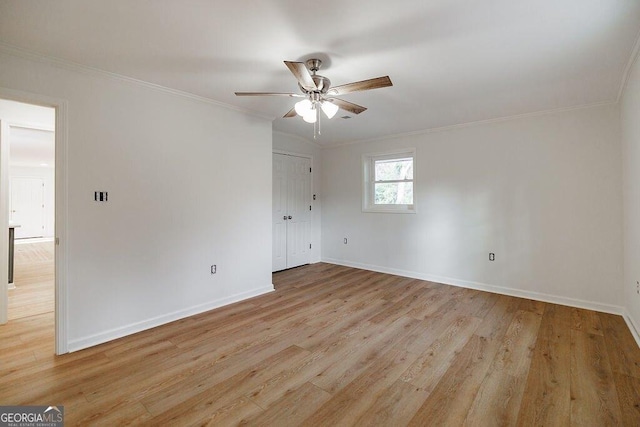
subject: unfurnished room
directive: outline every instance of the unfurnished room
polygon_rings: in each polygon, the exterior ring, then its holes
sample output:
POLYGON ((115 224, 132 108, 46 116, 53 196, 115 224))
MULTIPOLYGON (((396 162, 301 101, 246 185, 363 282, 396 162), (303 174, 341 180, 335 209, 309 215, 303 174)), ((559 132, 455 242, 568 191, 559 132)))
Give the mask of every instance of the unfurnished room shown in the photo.
POLYGON ((0 425, 503 426, 640 426, 640 0, 491 1, 195 1, 0 0, 0 278, 0 425))

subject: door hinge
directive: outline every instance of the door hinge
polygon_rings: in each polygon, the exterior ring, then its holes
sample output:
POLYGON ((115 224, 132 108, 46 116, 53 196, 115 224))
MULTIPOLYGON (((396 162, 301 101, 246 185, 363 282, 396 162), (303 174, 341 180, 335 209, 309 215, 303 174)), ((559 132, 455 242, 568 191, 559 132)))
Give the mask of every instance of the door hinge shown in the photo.
POLYGON ((310 242, 309 248, 311 249, 312 248, 312 244, 310 242))
POLYGON ((58 237, 56 237, 55 240, 55 244, 58 245, 60 244, 60 241, 58 237))
POLYGON ((312 168, 310 166, 309 172, 310 170, 310 174, 312 172, 312 168))
POLYGON ((310 204, 309 208, 310 212, 312 210, 312 206, 310 204))

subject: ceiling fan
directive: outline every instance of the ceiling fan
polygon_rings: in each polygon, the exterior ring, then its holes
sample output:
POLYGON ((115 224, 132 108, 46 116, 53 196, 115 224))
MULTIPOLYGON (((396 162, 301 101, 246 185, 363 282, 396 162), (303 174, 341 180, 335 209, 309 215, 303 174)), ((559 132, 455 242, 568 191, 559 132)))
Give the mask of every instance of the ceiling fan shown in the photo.
POLYGON ((316 73, 323 63, 318 59, 310 59, 304 62, 283 61, 296 78, 302 93, 246 92, 234 92, 238 96, 285 96, 305 99, 296 103, 294 107, 282 117, 287 118, 299 115, 307 122, 314 124, 314 138, 320 134, 320 109, 330 119, 335 116, 339 108, 354 114, 360 114, 368 108, 335 97, 353 92, 392 86, 392 82, 388 76, 375 78, 332 87, 329 79, 316 73))

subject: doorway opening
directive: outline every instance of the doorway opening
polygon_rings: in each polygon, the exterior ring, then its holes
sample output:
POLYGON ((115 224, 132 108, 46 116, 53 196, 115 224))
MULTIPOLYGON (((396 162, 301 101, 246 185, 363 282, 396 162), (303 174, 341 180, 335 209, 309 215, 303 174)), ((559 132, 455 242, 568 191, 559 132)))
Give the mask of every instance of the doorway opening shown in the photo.
MULTIPOLYGON (((56 233, 57 224, 56 211, 56 120, 57 110, 55 106, 44 106, 0 98, 0 173, 3 181, 0 190, 3 211, 0 215, 3 229, 2 256, 0 272, 3 276, 0 282, 0 323, 50 324, 50 333, 39 338, 47 353, 63 353, 67 351, 58 339, 57 282, 56 260, 57 256, 56 233)), ((20 329, 28 333, 27 329, 21 325, 20 329)))

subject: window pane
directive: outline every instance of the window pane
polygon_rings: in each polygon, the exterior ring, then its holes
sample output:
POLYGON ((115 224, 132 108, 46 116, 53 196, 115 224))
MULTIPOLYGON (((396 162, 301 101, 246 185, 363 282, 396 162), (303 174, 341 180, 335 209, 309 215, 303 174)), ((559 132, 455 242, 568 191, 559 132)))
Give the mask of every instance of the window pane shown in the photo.
POLYGON ((408 205, 413 205, 413 182, 403 182, 399 183, 375 183, 375 198, 374 205, 395 205, 397 204, 408 205))
POLYGON ((405 159, 379 160, 375 160, 375 181, 394 180, 413 179, 413 158, 407 158, 405 159))

